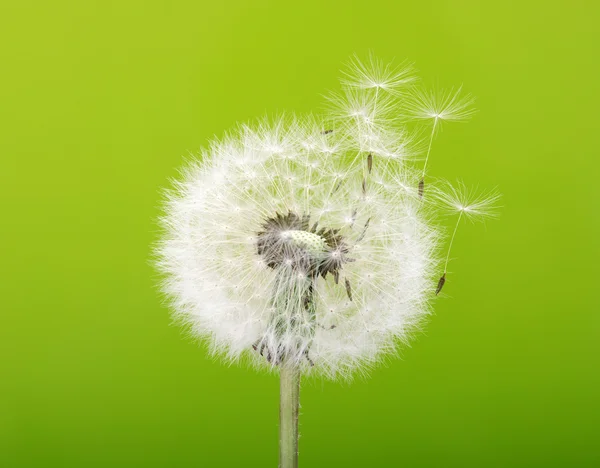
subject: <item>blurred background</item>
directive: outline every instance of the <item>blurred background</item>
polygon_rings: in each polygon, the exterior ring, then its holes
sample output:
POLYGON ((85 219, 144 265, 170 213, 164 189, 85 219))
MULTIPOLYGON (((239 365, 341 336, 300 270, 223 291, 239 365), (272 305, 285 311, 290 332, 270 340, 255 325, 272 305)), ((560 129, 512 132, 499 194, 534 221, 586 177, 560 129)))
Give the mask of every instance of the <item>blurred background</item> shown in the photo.
POLYGON ((478 114, 468 124, 447 124, 435 143, 430 174, 504 192, 501 218, 483 225, 462 226, 456 241, 449 279, 427 329, 396 359, 350 385, 310 379, 302 388, 300 458, 303 467, 600 467, 600 302, 598 296, 600 157, 598 153, 598 3, 589 1, 529 1, 481 2, 476 0, 288 2, 266 1, 55 1, 5 2, 0 8, 0 207, 0 467, 277 467, 278 378, 212 361, 203 349, 173 325, 156 292, 156 275, 149 263, 150 244, 157 239, 160 192, 188 156, 238 122, 283 111, 307 112, 322 107, 324 93, 338 87, 339 70, 353 53, 415 62, 425 85, 460 86, 477 97, 478 114))

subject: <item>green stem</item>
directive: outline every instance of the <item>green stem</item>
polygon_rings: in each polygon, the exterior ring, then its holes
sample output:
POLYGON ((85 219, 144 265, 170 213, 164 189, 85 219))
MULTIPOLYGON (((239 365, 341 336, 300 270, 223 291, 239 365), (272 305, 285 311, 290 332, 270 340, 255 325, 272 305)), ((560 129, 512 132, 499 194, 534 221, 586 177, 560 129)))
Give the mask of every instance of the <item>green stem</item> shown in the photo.
POLYGON ((295 366, 284 363, 280 367, 280 419, 279 442, 280 447, 279 460, 279 468, 298 468, 298 427, 299 405, 300 381, 300 370, 295 366))

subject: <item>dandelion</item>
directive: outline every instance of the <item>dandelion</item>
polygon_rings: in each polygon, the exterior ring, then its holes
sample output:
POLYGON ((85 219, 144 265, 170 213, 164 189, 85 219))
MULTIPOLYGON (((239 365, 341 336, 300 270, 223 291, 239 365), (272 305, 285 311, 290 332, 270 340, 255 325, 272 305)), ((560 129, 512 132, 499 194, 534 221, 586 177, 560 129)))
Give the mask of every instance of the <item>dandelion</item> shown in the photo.
POLYGON ((190 163, 167 196, 162 222, 165 234, 157 249, 157 265, 164 274, 163 289, 170 299, 174 314, 194 335, 207 341, 211 352, 230 362, 248 362, 255 367, 280 372, 280 467, 297 466, 299 384, 301 374, 348 380, 357 373, 365 374, 385 356, 395 352, 397 341, 407 341, 430 311, 441 233, 431 217, 438 199, 419 196, 415 189, 421 173, 410 165, 412 137, 396 118, 404 105, 398 88, 409 82, 408 72, 370 61, 367 65, 354 61, 354 72, 343 81, 343 92, 330 100, 331 112, 322 116, 288 116, 241 126, 222 139, 213 141, 197 161, 190 163))
POLYGON ((421 178, 419 182, 419 196, 423 197, 426 171, 434 137, 442 122, 447 121, 452 121, 456 122, 466 120, 471 117, 474 112, 472 106, 474 99, 469 95, 461 96, 461 87, 456 91, 452 90, 448 91, 428 91, 414 90, 413 99, 407 103, 408 113, 418 120, 433 120, 425 161, 423 165, 421 178))
POLYGON ((500 194, 496 190, 486 193, 477 193, 476 191, 470 190, 461 182, 455 185, 447 184, 446 190, 438 190, 437 197, 447 213, 454 215, 458 214, 457 220, 452 234, 445 259, 443 274, 438 281, 436 292, 436 296, 440 293, 446 281, 447 269, 451 251, 458 227, 463 217, 472 221, 495 217, 497 214, 497 203, 500 198, 500 194))

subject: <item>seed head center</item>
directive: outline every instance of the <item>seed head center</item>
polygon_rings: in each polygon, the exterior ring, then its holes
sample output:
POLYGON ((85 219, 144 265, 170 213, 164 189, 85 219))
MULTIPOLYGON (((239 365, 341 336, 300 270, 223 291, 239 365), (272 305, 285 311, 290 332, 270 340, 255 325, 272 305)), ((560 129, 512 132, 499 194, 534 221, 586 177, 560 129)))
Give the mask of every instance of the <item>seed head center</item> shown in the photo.
POLYGON ((268 267, 277 269, 281 266, 312 277, 320 275, 324 278, 330 273, 336 278, 336 283, 339 276, 339 271, 345 263, 353 260, 347 257, 349 248, 339 230, 326 227, 319 227, 318 222, 311 225, 309 215, 299 216, 292 212, 285 214, 277 213, 274 217, 266 219, 262 226, 263 230, 257 233, 257 252, 263 259, 268 267))
POLYGON ((282 238, 287 239, 299 247, 303 248, 314 255, 318 255, 327 251, 327 244, 326 239, 317 234, 301 230, 286 230, 281 233, 282 238))

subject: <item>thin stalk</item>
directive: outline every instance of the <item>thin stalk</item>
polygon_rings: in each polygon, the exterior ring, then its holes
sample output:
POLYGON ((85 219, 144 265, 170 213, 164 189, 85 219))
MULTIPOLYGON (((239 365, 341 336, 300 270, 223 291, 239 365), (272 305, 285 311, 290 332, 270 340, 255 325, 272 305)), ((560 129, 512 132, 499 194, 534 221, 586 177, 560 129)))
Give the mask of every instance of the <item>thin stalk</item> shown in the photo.
POLYGON ((449 260, 451 250, 454 239, 460 222, 463 214, 463 211, 461 211, 458 218, 452 235, 447 254, 444 269, 444 274, 448 273, 447 272, 447 268, 449 260))
POLYGON ((434 120, 434 122, 430 138, 427 152, 426 157, 423 168, 422 175, 422 179, 424 179, 428 162, 429 156, 431 151, 433 139, 434 137, 438 119, 437 116, 434 120))
POLYGON ((283 363, 280 367, 280 403, 279 454, 279 468, 298 468, 298 434, 299 399, 300 387, 300 371, 296 366, 283 363))

